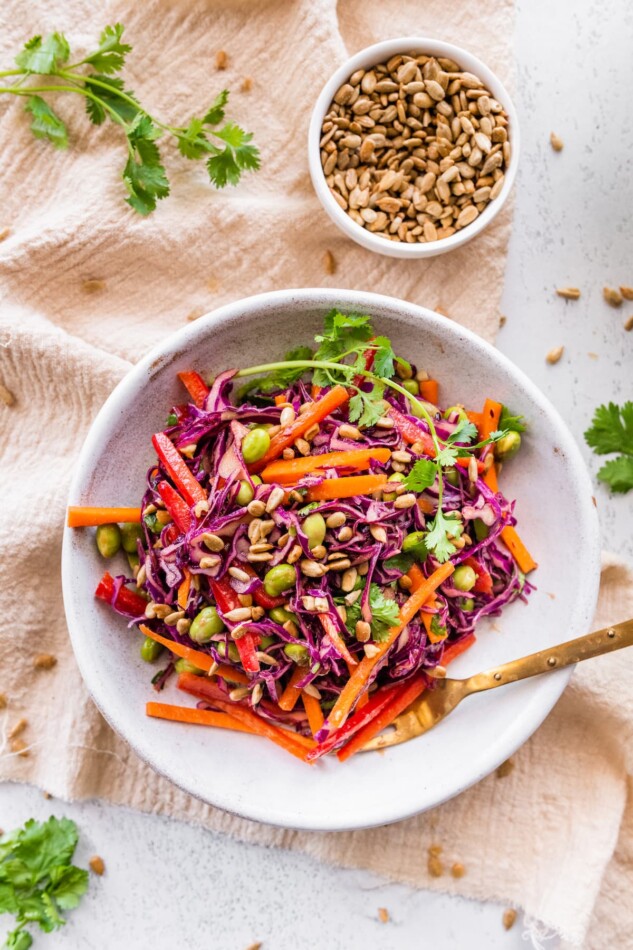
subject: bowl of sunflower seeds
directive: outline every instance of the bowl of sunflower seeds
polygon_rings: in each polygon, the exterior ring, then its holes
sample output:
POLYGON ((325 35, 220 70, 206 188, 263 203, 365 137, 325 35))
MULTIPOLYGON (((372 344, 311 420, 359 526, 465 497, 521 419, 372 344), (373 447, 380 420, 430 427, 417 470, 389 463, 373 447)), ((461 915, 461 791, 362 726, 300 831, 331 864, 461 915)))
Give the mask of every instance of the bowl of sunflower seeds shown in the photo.
POLYGON ((518 165, 519 130, 515 107, 500 80, 486 65, 469 52, 442 41, 407 36, 375 44, 350 57, 328 80, 317 100, 310 123, 308 150, 310 173, 316 193, 329 216, 342 231, 365 248, 393 257, 418 259, 438 255, 463 245, 485 229, 498 215, 512 188, 518 165))

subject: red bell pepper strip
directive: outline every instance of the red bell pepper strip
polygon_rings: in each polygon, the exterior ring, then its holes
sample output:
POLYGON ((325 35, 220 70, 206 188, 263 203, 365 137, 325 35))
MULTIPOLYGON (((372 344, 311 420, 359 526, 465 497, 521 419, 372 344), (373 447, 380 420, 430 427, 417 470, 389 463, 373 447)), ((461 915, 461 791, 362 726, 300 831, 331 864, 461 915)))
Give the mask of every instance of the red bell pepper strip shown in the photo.
POLYGON ((113 600, 115 588, 114 580, 108 572, 105 572, 98 585, 95 591, 95 596, 100 599, 132 617, 137 617, 144 615, 148 601, 136 593, 124 586, 121 586, 115 600, 113 600))
POLYGON ((207 396, 209 395, 210 390, 200 375, 194 371, 187 371, 176 374, 187 390, 196 406, 203 409, 207 396))
POLYGON ((190 529, 192 521, 192 515, 189 506, 173 487, 167 481, 160 481, 157 486, 157 490, 167 509, 172 518, 174 523, 181 533, 185 533, 190 529))
POLYGON ((376 691, 362 708, 356 711, 345 723, 341 728, 331 733, 308 754, 308 761, 314 761, 332 750, 335 746, 349 738, 369 722, 383 709, 390 703, 394 693, 397 688, 397 684, 393 684, 376 691))
POLYGON ((487 594, 492 594, 493 590, 493 584, 491 575, 486 569, 482 567, 474 557, 470 557, 461 562, 466 566, 470 566, 477 576, 473 589, 476 592, 487 594))
POLYGON ((344 762, 363 747, 365 743, 371 739, 392 723, 396 717, 402 713, 427 688, 428 680, 424 674, 418 674, 409 682, 400 686, 386 707, 361 729, 357 731, 353 738, 341 749, 336 753, 339 761, 344 762))
POLYGON ((392 417, 398 430, 403 438, 407 443, 412 444, 419 442, 423 445, 424 453, 432 458, 436 455, 435 447, 431 435, 397 409, 390 405, 387 413, 392 417))
MULTIPOLYGON (((259 643, 259 637, 248 630, 244 635, 234 641, 237 647, 243 667, 247 672, 259 672, 260 664, 256 654, 256 648, 259 643)), ((236 593, 229 583, 227 577, 217 580, 211 579, 209 583, 215 600, 222 614, 242 606, 236 593)))
POLYGON ((476 639, 474 634, 470 634, 465 637, 456 643, 450 644, 444 649, 442 656, 442 664, 446 665, 466 651, 474 644, 476 639))
MULTIPOLYGON (((475 456, 470 456, 468 457, 460 457, 455 460, 455 464, 463 468, 469 468, 470 459, 475 456)), ((484 463, 480 460, 476 458, 477 465, 477 469, 478 475, 482 475, 485 471, 485 467, 484 463)))
POLYGON ((176 487, 191 507, 200 501, 206 501, 207 496, 205 491, 189 469, 178 450, 163 432, 152 435, 152 442, 159 458, 176 487))

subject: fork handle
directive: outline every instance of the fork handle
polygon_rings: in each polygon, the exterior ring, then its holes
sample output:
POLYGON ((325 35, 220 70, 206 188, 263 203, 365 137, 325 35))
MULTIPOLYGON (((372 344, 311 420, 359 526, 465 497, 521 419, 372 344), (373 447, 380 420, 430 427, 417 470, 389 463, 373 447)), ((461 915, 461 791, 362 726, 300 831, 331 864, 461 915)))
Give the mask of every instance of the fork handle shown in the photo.
POLYGON ((594 632, 584 636, 509 662, 470 677, 464 681, 465 695, 490 689, 574 664, 581 661, 633 645, 633 618, 594 632))

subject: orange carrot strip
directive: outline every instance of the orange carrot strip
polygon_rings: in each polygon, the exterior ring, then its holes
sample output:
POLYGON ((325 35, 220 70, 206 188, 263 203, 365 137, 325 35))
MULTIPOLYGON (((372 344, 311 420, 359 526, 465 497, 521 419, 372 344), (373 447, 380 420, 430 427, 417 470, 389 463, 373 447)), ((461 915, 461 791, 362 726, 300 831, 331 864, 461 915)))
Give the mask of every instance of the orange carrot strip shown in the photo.
POLYGON ((179 586, 177 596, 177 600, 178 606, 185 611, 187 607, 191 583, 191 573, 188 568, 184 567, 183 570, 184 578, 179 586))
POLYGON ((226 713, 216 712, 189 707, 153 702, 147 702, 146 707, 146 715, 150 717, 186 723, 204 725, 253 734, 254 730, 226 713))
POLYGON ((503 406, 494 400, 486 399, 483 407, 480 435, 482 440, 487 439, 493 431, 497 430, 503 406))
POLYGON ((67 526, 72 527, 85 527, 113 523, 141 523, 141 509, 134 507, 103 507, 69 506, 67 513, 67 526))
POLYGON ((311 389, 311 393, 312 399, 316 399, 319 397, 322 387, 312 384, 311 389))
POLYGON ((357 660, 351 654, 347 648, 336 626, 328 614, 319 614, 319 618, 326 634, 328 635, 330 641, 340 655, 345 661, 349 668, 353 668, 357 666, 357 660))
POLYGON ((349 400, 349 392, 343 386, 335 386, 317 400, 312 403, 306 411, 298 415, 294 422, 286 426, 278 433, 272 439, 268 450, 262 459, 250 466, 251 471, 258 473, 265 468, 267 464, 280 456, 285 448, 292 446, 296 439, 302 437, 309 428, 318 423, 349 400))
POLYGON ((279 460, 271 463, 261 472, 262 480, 267 483, 276 482, 282 484, 292 484, 305 474, 312 472, 317 469, 338 468, 362 469, 368 468, 371 460, 377 461, 383 464, 387 462, 391 456, 391 450, 386 448, 372 448, 346 451, 339 451, 298 458, 288 461, 279 460))
POLYGON ((427 687, 427 678, 424 674, 420 674, 409 683, 399 688, 391 702, 353 736, 345 746, 337 752, 337 757, 342 763, 361 749, 367 742, 388 726, 418 698, 427 687))
POLYGON ((286 398, 286 394, 284 391, 284 393, 276 395, 274 398, 275 405, 278 406, 283 404, 287 401, 286 398))
POLYGON ((297 684, 306 674, 306 669, 296 666, 292 673, 288 683, 278 702, 279 707, 284 711, 288 712, 293 709, 301 694, 301 690, 297 688, 297 684))
POLYGON ((514 527, 510 526, 505 526, 501 532, 501 537, 521 571, 526 574, 537 568, 537 564, 520 538, 514 527))
POLYGON ((438 381, 434 379, 427 379, 429 380, 420 381, 419 388, 420 395, 427 401, 434 405, 438 405, 439 389, 438 381))
POLYGON ((496 494, 499 490, 496 469, 494 462, 493 463, 486 473, 485 471, 483 476, 483 480, 490 490, 496 494))
POLYGON ((144 635, 152 639, 166 647, 174 654, 188 661, 200 669, 208 673, 212 670, 214 663, 213 658, 209 655, 183 645, 157 634, 144 624, 139 624, 139 628, 144 635))
POLYGON ((466 411, 467 418, 471 422, 477 427, 480 436, 481 431, 482 417, 482 413, 478 412, 470 411, 466 411))
POLYGON ((444 649, 442 656, 442 665, 446 666, 472 646, 475 642, 476 639, 474 634, 469 634, 461 640, 456 643, 450 644, 444 649))
POLYGON ((313 735, 317 733, 323 724, 324 718, 319 701, 304 690, 301 694, 302 701, 308 718, 310 729, 313 735))
POLYGON ((418 509, 424 514, 432 514, 434 510, 434 506, 433 502, 429 499, 421 497, 417 501, 418 509))
POLYGON ((412 582, 411 590, 414 594, 425 580, 424 575, 418 565, 414 563, 407 573, 407 575, 412 582))
POLYGON ((226 680, 242 685, 249 685, 250 682, 246 674, 241 671, 227 665, 220 664, 214 674, 226 680))
POLYGON ((387 474, 355 476, 327 479, 320 484, 310 489, 305 497, 308 502, 350 497, 360 494, 369 494, 382 488, 387 482, 387 474))
POLYGON ((374 657, 364 657, 344 687, 328 717, 328 723, 331 728, 338 728, 343 724, 359 694, 365 686, 375 666, 385 655, 407 624, 427 601, 431 595, 454 571, 454 565, 449 561, 436 568, 429 578, 425 578, 401 607, 398 624, 391 628, 385 641, 377 645, 378 651, 374 657))
POLYGON ((223 711, 228 713, 243 724, 251 727, 252 731, 267 738, 304 762, 307 754, 316 745, 314 741, 274 726, 256 714, 246 707, 215 700, 213 702, 223 711))

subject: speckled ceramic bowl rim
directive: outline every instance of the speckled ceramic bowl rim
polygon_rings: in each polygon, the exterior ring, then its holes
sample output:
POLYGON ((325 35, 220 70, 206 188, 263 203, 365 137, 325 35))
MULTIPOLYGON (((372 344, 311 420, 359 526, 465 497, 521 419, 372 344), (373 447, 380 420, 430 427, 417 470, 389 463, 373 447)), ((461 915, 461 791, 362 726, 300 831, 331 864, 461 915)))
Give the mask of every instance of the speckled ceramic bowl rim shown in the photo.
MULTIPOLYGON (((158 371, 226 321, 255 312, 274 317, 276 307, 293 303, 321 307, 342 306, 360 310, 387 307, 405 312, 443 333, 455 334, 455 340, 468 345, 481 358, 495 362, 521 385, 545 414, 560 448, 568 457, 576 478, 579 496, 587 499, 582 506, 585 543, 582 558, 574 565, 577 572, 576 602, 577 614, 588 631, 597 600, 600 572, 600 552, 598 522, 591 502, 592 488, 581 454, 571 434, 556 410, 530 379, 505 356, 472 332, 423 307, 383 295, 340 289, 298 289, 265 293, 233 302, 205 315, 189 326, 183 327, 156 346, 132 368, 107 399, 93 423, 77 460, 68 502, 74 503, 92 474, 92 457, 97 455, 121 417, 128 411, 138 389, 147 385, 158 371)), ((203 795, 196 785, 195 775, 185 777, 174 768, 161 767, 141 741, 142 721, 132 722, 110 701, 107 687, 102 688, 88 641, 83 635, 85 626, 80 605, 83 599, 73 597, 73 560, 72 529, 65 528, 62 555, 62 582, 65 610, 72 644, 81 674, 95 703, 112 728, 153 768, 183 790, 228 812, 257 821, 284 827, 321 831, 338 831, 384 824, 404 819, 438 805, 460 793, 486 776, 521 746, 546 718, 568 683, 574 668, 557 671, 542 678, 540 693, 504 731, 502 738, 463 773, 459 782, 442 788, 439 794, 421 789, 415 806, 403 808, 397 796, 386 796, 381 814, 342 823, 334 810, 302 824, 288 822, 272 803, 260 802, 247 813, 236 808, 230 794, 203 795)))
POLYGON ((310 123, 308 137, 308 158, 311 177, 318 198, 332 221, 349 237, 367 249, 388 256, 412 260, 437 256, 462 246, 482 232, 498 215, 510 194, 518 168, 520 149, 520 131, 517 113, 509 93, 495 73, 472 53, 448 42, 427 37, 409 36, 386 40, 368 47, 353 55, 338 68, 326 83, 315 104, 310 123), (406 53, 412 51, 453 59, 465 70, 477 75, 503 106, 509 118, 510 140, 512 152, 503 187, 498 197, 488 205, 474 222, 452 236, 435 242, 410 244, 385 240, 356 224, 334 199, 326 182, 321 165, 319 144, 323 119, 338 88, 359 68, 367 68, 387 60, 398 53, 406 53))

